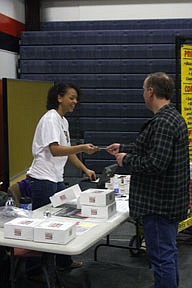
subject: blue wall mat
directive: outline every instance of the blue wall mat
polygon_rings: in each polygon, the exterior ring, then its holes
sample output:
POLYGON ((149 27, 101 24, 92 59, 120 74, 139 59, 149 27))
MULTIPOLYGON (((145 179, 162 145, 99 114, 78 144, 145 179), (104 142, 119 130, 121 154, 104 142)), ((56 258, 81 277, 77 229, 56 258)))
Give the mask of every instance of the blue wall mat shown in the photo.
POLYGON ((123 74, 138 73, 138 71, 141 73, 149 73, 155 71, 167 71, 167 73, 175 73, 175 59, 142 59, 134 60, 136 59, 127 60, 115 59, 105 60, 101 59, 99 60, 20 60, 20 68, 22 71, 22 73, 45 73, 58 74, 62 73, 67 74, 77 74, 75 73, 84 74, 88 73, 93 74, 108 74, 114 72, 123 74))
POLYGON ((103 118, 98 118, 92 117, 94 118, 86 117, 81 117, 80 120, 80 125, 81 131, 103 131, 107 132, 111 131, 112 132, 119 131, 123 132, 125 131, 136 132, 140 130, 142 126, 148 119, 149 118, 103 118))
POLYGON ((115 44, 111 45, 80 45, 64 45, 42 46, 21 46, 20 49, 21 60, 41 60, 48 59, 53 60, 59 59, 63 60, 68 59, 68 60, 75 59, 116 59, 114 58, 121 59, 165 59, 163 58, 171 59, 175 57, 175 44, 158 44, 144 45, 139 44, 135 46, 133 45, 119 45, 115 44))
POLYGON ((101 89, 95 88, 91 89, 87 88, 81 89, 80 102, 85 103, 103 103, 101 102, 108 103, 144 103, 143 94, 143 88, 141 87, 137 89, 131 89, 127 88, 121 89, 122 88, 116 89, 109 89, 111 88, 106 89, 100 88, 101 89))
POLYGON ((109 118, 112 117, 120 117, 118 118, 126 117, 131 118, 131 117, 135 118, 136 114, 138 118, 145 118, 150 117, 154 114, 148 110, 146 108, 144 103, 80 103, 79 111, 79 116, 82 117, 105 117, 109 118))
POLYGON ((154 30, 155 29, 168 29, 181 28, 186 27, 186 29, 191 28, 192 28, 192 19, 190 18, 188 19, 165 19, 157 20, 159 19, 133 20, 110 20, 88 21, 67 21, 61 22, 63 21, 43 22, 41 24, 41 30, 51 30, 49 31, 57 30, 55 31, 62 30, 60 31, 69 30, 95 30, 93 29, 100 30, 106 30, 104 29, 112 30, 143 29, 151 29, 152 26, 154 30))
POLYGON ((21 36, 21 45, 48 45, 61 44, 65 45, 86 44, 100 44, 104 45, 109 44, 155 44, 169 44, 174 43, 176 36, 191 36, 191 29, 174 29, 168 30, 164 29, 160 30, 150 29, 152 30, 124 30, 120 31, 116 30, 88 31, 31 31, 23 32, 21 36))
MULTIPOLYGON (((112 132, 115 134, 116 132, 126 132, 124 133, 138 132, 146 121, 149 119, 147 118, 98 118, 92 117, 94 118, 86 117, 80 117, 79 119, 72 117, 74 118, 68 118, 70 127, 70 135, 74 138, 83 138, 84 136, 85 131, 107 133, 112 132)), ((118 139, 118 133, 117 134, 116 142, 118 139)), ((106 145, 106 142, 102 143, 106 145)), ((110 133, 109 136, 110 138, 110 133)))
POLYGON ((95 145, 102 146, 106 146, 112 143, 119 141, 122 143, 126 143, 133 142, 137 136, 138 134, 138 132, 129 132, 125 131, 121 132, 117 131, 113 132, 95 131, 85 131, 84 134, 84 139, 86 143, 94 143, 95 145))
POLYGON ((36 74, 26 73, 28 74, 21 73, 20 77, 22 79, 50 81, 54 81, 73 82, 75 83, 82 88, 115 88, 113 89, 121 88, 119 89, 126 88, 130 88, 135 89, 139 87, 143 87, 143 81, 146 76, 146 74, 36 74))
POLYGON ((100 89, 95 88, 89 89, 83 88, 85 89, 81 89, 80 102, 83 103, 127 103, 144 103, 143 94, 143 88, 133 89, 126 88, 122 89, 121 88, 117 89, 110 89, 108 88, 104 89, 98 88, 100 89))

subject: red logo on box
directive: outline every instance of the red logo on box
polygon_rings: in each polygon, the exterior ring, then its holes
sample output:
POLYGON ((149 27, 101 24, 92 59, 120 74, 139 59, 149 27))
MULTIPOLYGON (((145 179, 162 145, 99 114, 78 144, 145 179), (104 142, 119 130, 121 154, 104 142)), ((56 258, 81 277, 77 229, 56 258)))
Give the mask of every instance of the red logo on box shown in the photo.
POLYGON ((97 209, 91 209, 91 215, 97 215, 97 209))

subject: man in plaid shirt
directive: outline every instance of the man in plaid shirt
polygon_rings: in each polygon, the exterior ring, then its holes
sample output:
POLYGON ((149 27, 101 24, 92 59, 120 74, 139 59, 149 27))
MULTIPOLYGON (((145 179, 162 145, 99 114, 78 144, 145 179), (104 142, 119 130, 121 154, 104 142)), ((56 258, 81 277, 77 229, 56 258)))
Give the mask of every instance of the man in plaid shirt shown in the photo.
POLYGON ((125 145, 116 143, 107 147, 108 152, 115 156, 119 166, 124 166, 131 175, 129 200, 130 212, 130 217, 142 218, 144 229, 144 235, 148 252, 154 272, 155 288, 176 288, 179 284, 179 280, 177 258, 176 237, 178 229, 178 223, 187 217, 187 213, 189 205, 189 188, 190 174, 188 140, 188 130, 184 119, 171 102, 174 89, 174 83, 172 78, 163 72, 157 72, 147 76, 143 85, 143 93, 146 107, 152 111, 154 115, 143 127, 135 142, 130 144, 125 145))

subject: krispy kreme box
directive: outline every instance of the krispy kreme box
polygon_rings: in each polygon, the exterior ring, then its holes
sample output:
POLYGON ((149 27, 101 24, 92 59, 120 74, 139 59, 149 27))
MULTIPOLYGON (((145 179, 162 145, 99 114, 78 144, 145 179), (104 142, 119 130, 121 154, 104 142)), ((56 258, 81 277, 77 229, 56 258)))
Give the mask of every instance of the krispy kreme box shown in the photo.
POLYGON ((90 188, 80 193, 80 205, 84 205, 99 206, 106 206, 112 204, 115 200, 115 195, 113 190, 107 189, 96 189, 90 188))
POLYGON ((25 240, 29 240, 33 241, 34 237, 34 227, 40 224, 43 220, 44 219, 38 219, 26 218, 18 217, 4 224, 4 237, 7 238, 11 238, 25 240))
POLYGON ((98 206, 82 205, 81 208, 81 212, 82 216, 88 217, 99 218, 107 219, 116 213, 116 202, 113 202, 112 204, 105 206, 98 206))
POLYGON ((78 198, 80 194, 81 190, 78 184, 77 184, 56 193, 52 196, 50 198, 51 204, 52 202, 53 207, 57 207, 64 204, 70 200, 77 199, 79 199, 78 198))
POLYGON ((49 219, 51 220, 46 220, 40 223, 40 225, 36 226, 34 229, 34 241, 38 242, 42 242, 60 244, 65 244, 69 242, 76 237, 76 223, 73 221, 62 221, 55 219, 49 219))

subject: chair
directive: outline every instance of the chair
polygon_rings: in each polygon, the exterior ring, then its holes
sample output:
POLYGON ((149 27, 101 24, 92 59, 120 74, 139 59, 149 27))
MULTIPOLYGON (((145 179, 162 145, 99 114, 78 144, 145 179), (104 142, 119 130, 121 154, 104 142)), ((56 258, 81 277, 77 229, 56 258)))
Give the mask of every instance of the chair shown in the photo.
MULTIPOLYGON (((26 273, 31 272, 41 268, 42 271, 48 288, 51 288, 47 269, 46 261, 44 260, 44 256, 45 254, 39 251, 29 250, 30 249, 16 248, 14 247, 12 251, 10 247, 10 251, 8 253, 9 257, 10 256, 13 273, 11 276, 12 277, 11 281, 16 281, 21 275, 19 274, 24 272, 26 273), (31 260, 32 261, 36 260, 35 261, 35 265, 31 265, 28 269, 26 263, 31 260)), ((31 196, 29 190, 27 178, 19 182, 18 182, 10 186, 9 189, 15 202, 17 208, 20 206, 20 201, 22 197, 27 197, 31 196)))
MULTIPOLYGON (((11 280, 12 281, 16 282, 24 273, 27 274, 32 275, 37 271, 41 270, 42 272, 42 279, 44 279, 47 285, 47 288, 51 288, 51 285, 47 268, 46 261, 44 255, 44 253, 27 249, 21 248, 15 248, 15 246, 12 250, 12 247, 8 253, 9 258, 10 256, 10 262, 12 267, 11 272, 12 272, 10 276, 11 280), (30 260, 32 264, 35 260, 35 264, 33 264, 28 267, 27 268, 27 264, 30 260)), ((33 280, 35 281, 35 277, 33 280)))
POLYGON ((19 184, 18 182, 14 184, 9 187, 9 191, 10 191, 15 202, 16 207, 19 207, 20 203, 21 195, 19 184))
POLYGON ((30 179, 26 178, 14 184, 9 187, 9 190, 11 193, 16 205, 16 207, 19 207, 20 203, 21 197, 24 197, 31 198, 31 192, 29 180, 30 179))

